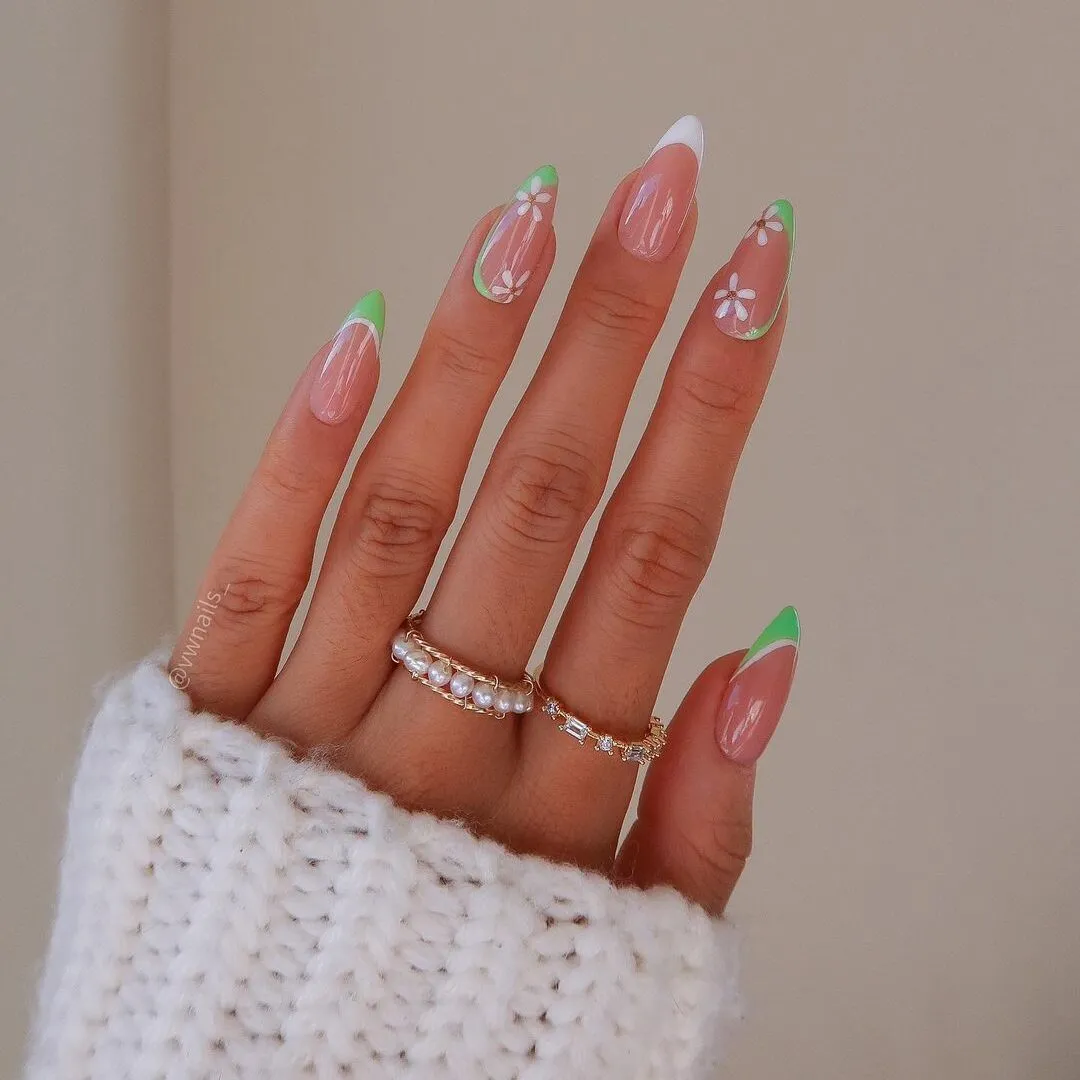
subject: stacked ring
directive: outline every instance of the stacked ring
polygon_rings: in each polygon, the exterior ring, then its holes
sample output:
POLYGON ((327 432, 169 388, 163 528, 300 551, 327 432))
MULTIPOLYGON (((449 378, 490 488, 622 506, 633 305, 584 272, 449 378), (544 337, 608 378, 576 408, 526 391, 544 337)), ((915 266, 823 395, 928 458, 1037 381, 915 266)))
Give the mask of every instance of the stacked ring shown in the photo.
POLYGON ((513 684, 504 683, 496 676, 477 671, 431 644, 420 632, 419 626, 424 613, 420 611, 410 617, 391 643, 391 656, 394 662, 402 664, 412 678, 448 701, 465 710, 501 719, 510 714, 525 714, 532 708, 534 697, 534 681, 526 674, 522 682, 513 684))
POLYGON ((542 700, 541 711, 557 723, 559 729, 582 745, 592 742, 595 750, 610 755, 619 754, 623 761, 639 765, 645 764, 659 757, 666 744, 667 736, 665 725, 656 715, 649 720, 648 734, 643 740, 627 742, 610 735, 599 732, 582 719, 572 713, 542 686, 539 671, 532 676, 537 692, 542 700))

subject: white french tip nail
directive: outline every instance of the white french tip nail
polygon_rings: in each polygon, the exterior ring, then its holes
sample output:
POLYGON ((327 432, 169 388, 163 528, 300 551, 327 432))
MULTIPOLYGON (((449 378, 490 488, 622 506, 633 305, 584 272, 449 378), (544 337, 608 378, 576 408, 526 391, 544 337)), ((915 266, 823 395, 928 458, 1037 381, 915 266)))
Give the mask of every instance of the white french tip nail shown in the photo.
POLYGON ((653 149, 650 157, 666 146, 677 144, 683 144, 690 148, 697 158, 699 170, 703 159, 704 143, 704 133, 701 121, 695 115, 686 115, 675 122, 667 131, 653 149))

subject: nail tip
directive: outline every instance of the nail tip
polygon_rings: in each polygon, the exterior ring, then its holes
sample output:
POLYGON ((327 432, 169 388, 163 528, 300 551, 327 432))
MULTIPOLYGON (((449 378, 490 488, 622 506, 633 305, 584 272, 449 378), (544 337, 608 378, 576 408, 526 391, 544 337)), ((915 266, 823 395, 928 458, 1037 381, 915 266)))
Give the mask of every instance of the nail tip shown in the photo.
POLYGON ((385 296, 380 290, 376 289, 365 294, 358 300, 349 313, 345 320, 360 318, 372 323, 381 339, 384 330, 385 320, 385 296))
POLYGON ((699 118, 691 113, 681 117, 670 126, 653 149, 650 157, 666 146, 680 144, 687 146, 696 155, 699 165, 703 159, 704 145, 704 128, 699 118))

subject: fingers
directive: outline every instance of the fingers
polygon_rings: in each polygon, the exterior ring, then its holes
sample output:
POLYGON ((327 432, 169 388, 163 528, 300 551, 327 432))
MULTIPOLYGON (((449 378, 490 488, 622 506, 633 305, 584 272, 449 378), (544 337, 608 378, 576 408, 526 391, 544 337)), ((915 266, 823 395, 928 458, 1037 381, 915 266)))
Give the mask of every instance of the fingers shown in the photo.
POLYGON ((672 258, 658 266, 634 260, 618 244, 615 227, 627 187, 622 185, 607 208, 569 294, 559 322, 535 376, 498 445, 428 607, 426 625, 433 636, 451 635, 461 648, 508 677, 518 675, 541 630, 582 531, 603 492, 622 421, 640 370, 666 315, 693 236, 694 214, 672 258), (482 602, 477 603, 476 581, 486 582, 482 602))
POLYGON ((383 294, 372 291, 357 304, 331 342, 314 357, 293 392, 270 437, 256 469, 210 561, 191 612, 170 660, 170 677, 177 687, 187 690, 197 705, 231 717, 244 718, 272 681, 293 615, 308 581, 319 524, 349 456, 376 389, 384 314, 383 294))
POLYGON ((417 600, 445 532, 454 517, 461 483, 485 414, 514 355, 554 257, 554 236, 551 225, 556 187, 555 171, 544 167, 527 180, 528 214, 516 214, 516 197, 505 211, 490 213, 474 228, 437 306, 411 370, 390 409, 361 456, 343 500, 304 627, 282 673, 252 717, 260 728, 305 743, 339 741, 363 714, 389 671, 388 643, 417 600), (534 193, 531 179, 541 180, 534 193))
POLYGON ((673 887, 714 914, 722 914, 750 853, 755 765, 776 728, 789 693, 797 659, 799 628, 794 609, 785 609, 746 654, 731 654, 711 664, 694 684, 672 722, 666 751, 650 768, 640 800, 638 817, 618 855, 616 878, 642 888, 665 884, 673 887))
MULTIPOLYGON (((773 368, 784 330, 783 298, 790 252, 788 234, 768 230, 773 259, 784 264, 779 284, 758 271, 738 273, 751 256, 759 258, 755 231, 742 242, 702 296, 678 346, 656 406, 639 447, 605 511, 584 568, 552 640, 544 670, 547 689, 598 730, 629 740, 643 735, 684 616, 712 558, 735 470, 773 368), (765 307, 781 307, 779 318, 765 307), (760 306, 749 293, 762 293, 760 306)), ((632 769, 614 768, 602 755, 577 753, 565 734, 535 710, 527 720, 526 749, 539 786, 568 785, 603 796, 587 825, 610 844, 618 830, 633 787, 632 769)), ((568 814, 576 811, 572 798, 565 803, 568 814)))
MULTIPOLYGON (((678 219, 669 223, 653 221, 649 235, 663 233, 667 258, 646 258, 627 249, 618 225, 640 182, 634 177, 619 185, 598 224, 538 370, 499 443, 427 609, 423 628, 430 641, 475 667, 507 679, 519 678, 546 620, 582 530, 602 494, 625 411, 643 363, 663 323, 691 243, 696 219, 691 203, 698 151, 683 144, 665 146, 659 155, 669 164, 651 177, 663 179, 673 161, 679 174, 667 182, 679 191, 678 219)), ((358 739, 384 740, 375 729, 384 712, 416 754, 430 752, 426 738, 444 745, 447 707, 409 709, 419 691, 403 673, 394 677, 358 739)), ((466 767, 496 742, 509 746, 517 738, 514 724, 462 727, 452 740, 466 767)), ((675 198, 664 189, 665 207, 675 198)))

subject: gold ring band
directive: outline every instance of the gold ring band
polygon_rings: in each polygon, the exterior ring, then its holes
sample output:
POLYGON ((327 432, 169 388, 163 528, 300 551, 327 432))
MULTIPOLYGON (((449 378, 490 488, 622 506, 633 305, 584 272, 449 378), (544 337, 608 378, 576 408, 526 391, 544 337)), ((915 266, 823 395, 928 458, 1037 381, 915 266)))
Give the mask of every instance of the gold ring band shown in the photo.
POLYGON ((598 731, 582 719, 571 712, 545 689, 538 670, 531 676, 537 692, 542 701, 540 710, 557 723, 558 728, 582 745, 592 742, 596 751, 612 756, 619 754, 623 761, 639 765, 646 764, 658 758, 666 745, 667 735, 666 727, 659 717, 653 716, 649 722, 648 733, 643 740, 628 742, 598 731))
POLYGON ((420 633, 420 624, 425 611, 419 611, 409 617, 391 644, 391 658, 405 668, 413 679, 461 709, 501 719, 510 714, 524 714, 532 708, 535 689, 533 680, 527 673, 519 683, 504 683, 496 676, 475 670, 432 644, 420 633))

